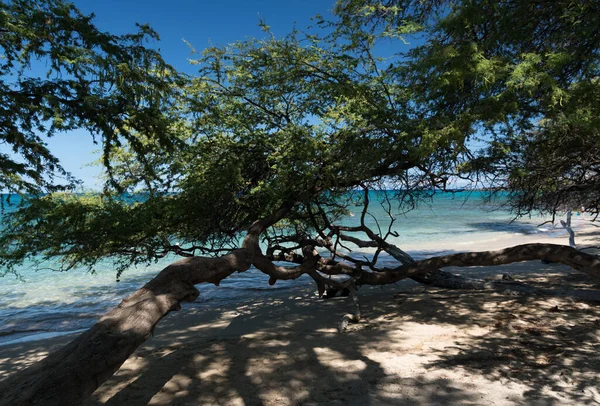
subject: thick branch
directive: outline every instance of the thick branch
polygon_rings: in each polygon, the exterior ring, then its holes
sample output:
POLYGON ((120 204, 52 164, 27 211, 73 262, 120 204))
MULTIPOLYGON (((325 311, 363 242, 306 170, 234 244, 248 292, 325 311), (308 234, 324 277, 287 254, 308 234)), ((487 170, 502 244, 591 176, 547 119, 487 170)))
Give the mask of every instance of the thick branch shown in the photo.
POLYGON ((295 279, 306 273, 309 274, 315 271, 315 267, 318 261, 319 257, 313 247, 307 246, 303 248, 304 260, 299 266, 293 267, 285 267, 276 265, 266 256, 261 253, 262 252, 255 253, 252 264, 258 269, 264 273, 270 276, 269 283, 270 285, 274 285, 277 280, 288 280, 295 279))
MULTIPOLYGON (((299 266, 291 268, 275 266, 254 243, 262 232, 285 214, 286 207, 252 226, 246 241, 250 241, 249 247, 219 258, 186 258, 170 265, 142 288, 127 298, 117 307, 109 312, 89 330, 64 347, 33 366, 12 376, 0 384, 1 405, 38 403, 47 405, 80 404, 103 382, 114 373, 139 345, 147 339, 160 319, 171 311, 180 309, 180 302, 195 300, 200 292, 193 286, 200 283, 213 283, 218 285, 220 281, 235 272, 245 271, 253 264, 271 277, 270 284, 279 279, 294 279, 305 273, 314 278, 322 294, 326 285, 345 287, 355 283, 376 285, 392 283, 404 278, 414 277, 449 266, 474 266, 497 265, 529 260, 545 260, 568 265, 595 278, 600 278, 600 258, 576 250, 568 246, 549 244, 527 244, 496 251, 454 254, 405 264, 397 268, 371 272, 361 272, 357 267, 321 258, 315 250, 308 246, 303 248, 304 262, 299 266), (348 281, 340 282, 321 276, 316 270, 331 274, 340 273, 352 276, 348 281)), ((394 252, 404 259, 404 252, 394 252)))
POLYGON ((454 254, 426 259, 381 272, 365 273, 361 276, 360 283, 364 284, 379 285, 393 283, 402 279, 409 278, 442 268, 452 266, 466 267, 471 266, 492 266, 532 260, 544 260, 557 263, 562 263, 587 274, 596 279, 600 279, 600 258, 594 255, 586 254, 568 246, 552 244, 524 244, 496 251, 490 251, 454 254))
POLYGON ((260 253, 259 240, 260 235, 271 226, 275 224, 285 216, 294 206, 296 202, 288 201, 283 204, 277 211, 272 213, 264 218, 253 223, 248 231, 246 236, 243 241, 242 247, 250 250, 254 253, 260 253))
POLYGON ((150 336, 156 324, 171 311, 181 309, 180 302, 195 300, 200 294, 194 285, 204 283, 219 285, 220 281, 233 273, 247 270, 255 260, 259 269, 263 266, 273 280, 294 278, 314 267, 314 263, 303 264, 298 274, 272 264, 261 252, 258 242, 260 235, 269 227, 285 216, 293 206, 293 203, 284 203, 278 211, 252 224, 243 243, 243 248, 218 258, 193 257, 180 260, 168 266, 143 287, 122 301, 119 306, 110 311, 91 328, 64 347, 33 366, 14 375, 1 383, 0 391, 3 395, 0 405, 37 403, 48 405, 80 404, 120 367, 140 344, 150 336))

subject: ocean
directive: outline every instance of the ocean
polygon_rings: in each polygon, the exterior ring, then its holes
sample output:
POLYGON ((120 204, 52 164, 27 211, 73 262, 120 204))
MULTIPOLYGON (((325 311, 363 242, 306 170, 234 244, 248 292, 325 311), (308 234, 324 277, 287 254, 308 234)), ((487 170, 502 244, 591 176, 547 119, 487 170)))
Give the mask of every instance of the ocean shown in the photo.
MULTIPOLYGON (((93 275, 85 269, 75 269, 64 273, 48 270, 37 270, 24 264, 19 279, 10 274, 0 278, 0 346, 12 343, 38 339, 75 332, 88 328, 103 314, 145 283, 177 257, 168 257, 153 265, 133 267, 124 272, 119 282, 116 281, 116 273, 109 263, 99 265, 93 275)), ((514 216, 504 208, 502 199, 487 202, 484 192, 476 191, 467 192, 437 193, 430 199, 423 202, 415 209, 405 213, 398 213, 392 229, 398 233, 398 237, 391 237, 390 241, 417 258, 448 253, 454 250, 467 251, 473 246, 521 235, 563 233, 551 226, 537 227, 543 220, 539 218, 513 220, 514 216)), ((304 276, 295 281, 280 281, 274 286, 267 285, 268 277, 255 269, 251 269, 243 273, 235 274, 222 281, 220 286, 206 285, 199 286, 201 294, 197 301, 185 306, 208 307, 231 301, 249 301, 268 295, 274 290, 284 290, 315 283, 309 278, 304 276)), ((389 217, 381 204, 383 193, 373 191, 370 195, 372 216, 367 217, 368 225, 376 231, 378 226, 385 232, 389 223, 389 217)), ((343 221, 347 225, 358 224, 362 207, 356 206, 343 221)), ((395 264, 391 258, 382 257, 382 263, 395 264)), ((356 251, 356 255, 369 254, 368 250, 356 251)))

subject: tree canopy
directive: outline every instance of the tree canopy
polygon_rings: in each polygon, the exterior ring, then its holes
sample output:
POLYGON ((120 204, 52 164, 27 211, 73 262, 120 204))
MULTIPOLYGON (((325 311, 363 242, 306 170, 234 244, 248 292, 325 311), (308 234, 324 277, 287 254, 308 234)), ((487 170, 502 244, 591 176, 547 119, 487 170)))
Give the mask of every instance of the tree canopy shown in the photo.
POLYGON ((181 83, 182 77, 165 63, 157 51, 145 46, 145 42, 158 39, 157 33, 147 26, 140 26, 136 34, 116 35, 100 31, 93 23, 93 15, 84 15, 71 3, 60 0, 15 0, 0 2, 0 92, 2 99, 0 115, 0 143, 8 148, 0 153, 0 190, 33 194, 73 188, 78 180, 66 173, 52 151, 48 149, 44 139, 69 130, 82 129, 88 130, 103 149, 103 165, 111 172, 110 150, 126 141, 142 162, 148 145, 139 141, 137 134, 144 134, 166 148, 172 145, 173 138, 163 111, 172 101, 172 92, 177 91, 176 83, 181 83))
MULTIPOLYGON (((416 195, 412 192, 445 187, 450 177, 488 178, 482 185, 508 189, 519 215, 539 209, 551 212, 575 204, 597 213, 598 97, 598 23, 596 2, 480 2, 369 2, 341 1, 336 4, 337 22, 318 21, 330 29, 307 32, 293 31, 285 37, 266 36, 206 49, 197 55, 198 75, 187 80, 171 70, 156 52, 138 44, 155 33, 143 26, 139 34, 116 37, 100 32, 71 5, 49 0, 34 7, 29 1, 4 4, 7 28, 2 36, 8 57, 4 69, 18 69, 13 82, 5 85, 16 109, 25 113, 12 117, 12 131, 23 135, 11 140, 14 149, 30 160, 20 166, 7 156, 2 159, 23 175, 35 169, 41 174, 60 166, 43 146, 40 133, 82 126, 102 135, 105 151, 103 163, 110 171, 105 193, 87 196, 51 195, 36 199, 12 215, 0 238, 2 261, 7 269, 31 257, 60 258, 63 270, 81 264, 92 268, 99 259, 113 256, 123 270, 128 264, 155 260, 171 253, 187 256, 202 253, 224 253, 239 246, 243 232, 254 222, 287 206, 284 231, 300 240, 320 234, 320 216, 335 218, 346 209, 343 197, 350 190, 384 184, 402 191, 401 203, 416 195), (65 71, 70 78, 34 79, 23 77, 25 65, 35 56, 52 60, 50 74, 65 71), (10 36, 21 25, 11 24, 10 15, 36 22, 27 35, 10 36), (377 46, 384 39, 398 45, 398 52, 386 58, 377 55, 377 46), (488 145, 476 156, 471 146, 476 139, 488 145), (400 48, 404 40, 415 40, 416 46, 400 48), (35 85, 32 95, 22 89, 35 85), (125 199, 123 191, 138 197, 125 199)), ((22 176, 11 185, 34 185, 22 176)))
POLYGON ((513 1, 410 1, 364 2, 349 0, 337 2, 337 11, 342 17, 344 31, 350 29, 366 38, 388 37, 403 34, 402 28, 413 27, 412 39, 420 35, 425 41, 405 54, 406 60, 393 67, 398 80, 406 85, 426 113, 436 117, 426 125, 434 128, 454 125, 462 131, 480 137, 486 146, 476 159, 471 159, 462 170, 488 177, 484 184, 510 191, 511 203, 518 215, 530 214, 538 210, 549 213, 585 206, 587 211, 597 214, 599 206, 598 161, 600 141, 598 116, 599 96, 600 4, 596 1, 562 1, 542 2, 525 0, 513 1))
POLYGON ((170 252, 185 255, 225 251, 238 245, 240 236, 251 224, 285 206, 289 208, 286 219, 293 233, 308 233, 311 228, 311 210, 324 207, 334 215, 343 211, 343 204, 335 199, 353 188, 383 181, 408 191, 437 185, 440 179, 436 171, 450 167, 457 158, 457 152, 449 145, 454 141, 423 131, 410 106, 411 102, 377 65, 376 61, 341 51, 335 43, 311 39, 308 45, 302 43, 298 31, 280 39, 271 37, 207 49, 197 59, 199 74, 179 91, 179 96, 166 114, 176 147, 165 152, 150 135, 137 134, 136 143, 113 148, 110 157, 112 181, 116 187, 94 196, 52 195, 37 199, 12 215, 3 235, 3 258, 7 267, 41 253, 47 258, 61 257, 64 270, 76 265, 90 265, 105 257, 116 256, 124 268, 128 262, 151 261, 170 252), (144 197, 133 201, 123 198, 122 191, 144 197), (143 162, 139 161, 136 149, 140 143, 145 152, 143 162))

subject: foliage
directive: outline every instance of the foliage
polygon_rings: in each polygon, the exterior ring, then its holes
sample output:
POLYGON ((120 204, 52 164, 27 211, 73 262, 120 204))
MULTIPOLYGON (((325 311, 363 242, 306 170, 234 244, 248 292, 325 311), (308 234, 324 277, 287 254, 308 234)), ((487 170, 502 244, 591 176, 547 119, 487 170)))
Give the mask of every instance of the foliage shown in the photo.
POLYGON ((77 182, 64 171, 57 159, 44 143, 44 137, 79 128, 85 129, 102 142, 104 165, 110 170, 110 150, 126 140, 142 161, 146 150, 135 135, 142 133, 156 140, 164 147, 172 145, 172 139, 163 110, 170 102, 176 83, 182 82, 182 77, 166 64, 158 52, 144 46, 144 42, 158 39, 158 35, 147 26, 140 26, 136 34, 116 35, 100 31, 93 23, 93 15, 85 16, 72 4, 62 0, 13 0, 0 2, 0 94, 2 99, 0 117, 0 142, 9 148, 0 153, 0 190, 23 193, 36 193, 71 187, 77 182))
POLYGON ((315 224, 322 224, 308 210, 322 210, 335 218, 349 202, 344 203, 338 198, 358 186, 381 182, 384 178, 405 190, 425 188, 438 182, 431 168, 450 164, 439 160, 439 142, 446 144, 446 140, 420 133, 419 122, 409 116, 408 99, 370 59, 358 58, 347 52, 341 53, 338 45, 294 32, 283 38, 252 39, 225 47, 212 47, 197 56, 198 76, 181 89, 166 114, 170 117, 169 132, 177 148, 165 151, 155 139, 143 133, 136 140, 145 152, 144 163, 139 161, 136 146, 131 144, 113 148, 110 158, 112 181, 119 187, 106 189, 102 196, 88 197, 53 195, 38 200, 11 216, 0 241, 5 266, 9 268, 36 254, 67 259, 61 265, 62 269, 77 265, 93 266, 100 259, 113 256, 129 262, 151 261, 170 253, 185 255, 220 252, 239 246, 240 235, 254 222, 288 204, 293 207, 275 233, 309 234, 315 224), (122 197, 123 190, 140 197, 133 202, 122 197), (43 230, 36 218, 52 219, 43 230), (146 164, 153 168, 152 176, 145 168, 146 164), (45 238, 30 238, 41 234, 45 238))
MULTIPOLYGON (((417 196, 419 191, 443 188, 451 176, 495 175, 494 184, 511 189, 520 214, 540 208, 552 211, 565 204, 565 195, 579 188, 592 210, 597 210, 597 178, 598 39, 596 2, 475 1, 413 1, 363 2, 347 0, 336 4, 339 21, 332 26, 320 19, 318 25, 334 28, 307 34, 295 31, 279 39, 267 32, 263 39, 250 39, 226 46, 209 48, 197 55, 198 76, 184 80, 167 69, 157 54, 141 47, 133 85, 120 88, 117 71, 111 87, 84 87, 101 93, 109 101, 136 101, 105 134, 105 164, 111 171, 102 196, 51 195, 36 199, 11 216, 0 236, 0 259, 7 270, 37 255, 63 258, 61 269, 83 264, 91 268, 102 258, 114 257, 122 270, 130 263, 153 261, 170 253, 179 255, 218 254, 239 247, 242 234, 262 219, 274 219, 263 233, 271 260, 285 256, 303 263, 305 248, 317 246, 332 253, 326 267, 340 258, 355 265, 348 273, 358 275, 363 267, 375 270, 376 259, 358 261, 338 251, 344 242, 390 250, 385 240, 392 230, 373 232, 364 225, 368 193, 357 199, 365 205, 360 227, 342 228, 335 222, 353 201, 347 192, 384 185, 401 191, 400 200, 417 196), (383 58, 377 53, 382 39, 407 50, 383 58), (489 146, 476 158, 468 148, 477 138, 489 146), (369 241, 358 240, 347 233, 363 233, 369 241), (151 112, 158 113, 142 125, 135 125, 151 112), (410 39, 418 42, 411 49, 401 47, 410 39)), ((119 58, 99 43, 67 73, 83 82, 102 77, 97 69, 118 66, 119 58), (97 56, 108 57, 108 65, 88 64, 97 56)), ((96 129, 98 116, 74 115, 74 124, 96 129)), ((151 32, 144 28, 139 35, 105 39, 122 45, 151 32)), ((85 36, 60 38, 59 45, 85 36)), ((124 105, 107 103, 120 114, 124 105)), ((67 11, 90 23, 70 6, 67 11)))
POLYGON ((600 134, 597 120, 600 103, 599 61, 600 41, 600 3, 596 1, 578 1, 564 0, 541 2, 532 0, 502 1, 475 0, 465 1, 425 1, 399 0, 365 2, 346 0, 338 2, 337 10, 345 23, 343 29, 377 35, 404 27, 413 27, 413 39, 424 38, 424 43, 415 47, 405 54, 406 63, 397 65, 394 70, 398 81, 406 83, 423 111, 431 116, 428 126, 432 128, 455 126, 457 130, 477 134, 488 146, 479 156, 462 169, 490 176, 485 184, 511 191, 512 203, 518 214, 528 214, 535 210, 553 213, 564 208, 583 205, 591 212, 599 213, 598 183, 600 134))

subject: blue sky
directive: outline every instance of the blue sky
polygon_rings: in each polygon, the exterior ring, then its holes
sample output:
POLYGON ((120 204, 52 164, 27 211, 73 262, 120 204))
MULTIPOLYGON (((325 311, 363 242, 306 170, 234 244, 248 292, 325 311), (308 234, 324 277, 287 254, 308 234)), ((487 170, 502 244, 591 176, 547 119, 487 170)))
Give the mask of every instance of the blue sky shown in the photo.
MULTIPOLYGON (((136 30, 135 23, 149 23, 160 35, 162 41, 150 45, 159 49, 167 61, 178 69, 193 74, 194 68, 187 62, 191 52, 183 39, 191 43, 197 50, 201 50, 210 44, 225 44, 250 37, 259 37, 265 34, 258 27, 259 19, 263 19, 271 28, 275 35, 283 35, 290 32, 295 22, 298 28, 303 28, 311 24, 311 18, 317 14, 327 16, 334 4, 334 0, 261 0, 257 1, 243 0, 213 1, 189 0, 76 0, 72 2, 83 12, 88 14, 93 12, 96 16, 95 23, 102 30, 117 34, 132 32, 136 30)), ((96 177, 101 168, 85 166, 99 157, 91 152, 99 147, 93 144, 91 136, 84 131, 75 131, 68 134, 60 134, 47 141, 50 147, 60 159, 64 167, 83 181, 87 188, 98 188, 96 177)))
POLYGON ((186 59, 189 55, 189 49, 181 39, 189 41, 198 49, 202 49, 212 41, 213 44, 225 44, 249 37, 264 35, 258 26, 259 18, 266 20, 276 35, 282 35, 290 31, 295 21, 300 28, 311 24, 311 17, 317 14, 327 15, 334 4, 334 0, 290 0, 286 1, 264 0, 255 1, 231 0, 226 1, 178 0, 147 0, 142 2, 138 0, 75 0, 74 4, 84 12, 96 14, 96 23, 99 28, 118 34, 135 31, 135 22, 150 24, 162 38, 158 45, 168 62, 183 70, 187 68, 186 59))

